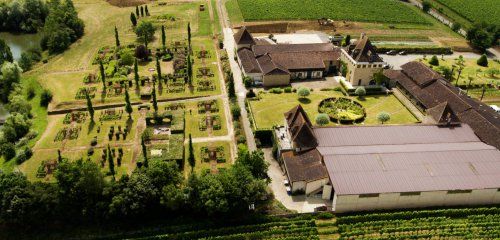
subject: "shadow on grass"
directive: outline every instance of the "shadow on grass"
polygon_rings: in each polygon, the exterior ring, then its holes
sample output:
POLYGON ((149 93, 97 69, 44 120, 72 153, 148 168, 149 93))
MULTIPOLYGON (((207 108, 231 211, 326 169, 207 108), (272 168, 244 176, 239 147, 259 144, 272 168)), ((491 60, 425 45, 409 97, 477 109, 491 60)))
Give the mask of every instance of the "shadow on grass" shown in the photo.
POLYGON ((312 101, 308 98, 299 98, 298 101, 303 104, 310 104, 311 102, 312 101))

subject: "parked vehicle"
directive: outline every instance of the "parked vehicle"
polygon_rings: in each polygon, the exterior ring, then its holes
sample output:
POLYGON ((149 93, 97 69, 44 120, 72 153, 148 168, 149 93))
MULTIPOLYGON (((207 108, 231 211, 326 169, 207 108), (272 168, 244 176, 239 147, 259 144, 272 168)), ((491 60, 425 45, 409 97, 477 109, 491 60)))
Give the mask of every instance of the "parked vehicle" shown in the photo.
POLYGON ((396 55, 397 53, 397 51, 395 50, 391 50, 385 53, 388 55, 396 55))
POLYGON ((399 55, 406 55, 408 53, 406 51, 403 51, 399 52, 399 55))

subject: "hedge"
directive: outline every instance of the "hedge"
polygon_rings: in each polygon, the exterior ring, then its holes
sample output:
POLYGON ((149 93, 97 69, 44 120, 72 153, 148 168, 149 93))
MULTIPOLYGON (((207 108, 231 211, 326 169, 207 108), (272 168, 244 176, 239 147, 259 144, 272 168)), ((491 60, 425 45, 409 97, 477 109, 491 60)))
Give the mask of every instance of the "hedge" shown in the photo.
POLYGON ((449 47, 413 47, 404 46, 400 47, 377 47, 377 53, 381 53, 384 54, 389 51, 392 50, 400 51, 404 51, 408 54, 438 54, 436 55, 443 54, 452 54, 453 52, 451 48, 449 47))
POLYGON ((258 129, 254 131, 254 137, 258 139, 259 139, 260 142, 262 147, 271 147, 273 144, 273 129, 258 129))

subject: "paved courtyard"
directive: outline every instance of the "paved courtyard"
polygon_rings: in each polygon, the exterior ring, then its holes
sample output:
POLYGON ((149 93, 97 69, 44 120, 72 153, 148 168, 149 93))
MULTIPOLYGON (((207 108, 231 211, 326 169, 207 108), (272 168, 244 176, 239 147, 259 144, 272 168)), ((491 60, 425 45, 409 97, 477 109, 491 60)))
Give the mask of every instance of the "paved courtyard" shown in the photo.
POLYGON ((308 197, 304 195, 296 196, 289 196, 283 183, 286 178, 286 176, 280 167, 278 163, 272 156, 272 149, 270 148, 263 149, 266 161, 270 163, 268 174, 272 181, 269 186, 270 186, 275 196, 276 200, 280 201, 287 209, 296 211, 300 213, 314 212, 314 208, 327 205, 327 206, 331 206, 331 201, 327 201, 320 198, 308 197))

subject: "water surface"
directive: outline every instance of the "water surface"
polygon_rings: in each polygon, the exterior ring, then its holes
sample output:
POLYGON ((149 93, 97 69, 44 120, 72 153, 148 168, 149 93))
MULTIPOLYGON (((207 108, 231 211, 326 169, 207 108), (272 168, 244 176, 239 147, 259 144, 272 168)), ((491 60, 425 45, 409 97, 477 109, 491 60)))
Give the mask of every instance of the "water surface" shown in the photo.
POLYGON ((20 57, 22 52, 23 52, 30 49, 30 48, 39 47, 40 45, 41 34, 40 33, 34 34, 16 34, 4 32, 0 32, 0 39, 3 39, 10 48, 12 53, 15 60, 18 60, 20 57))

